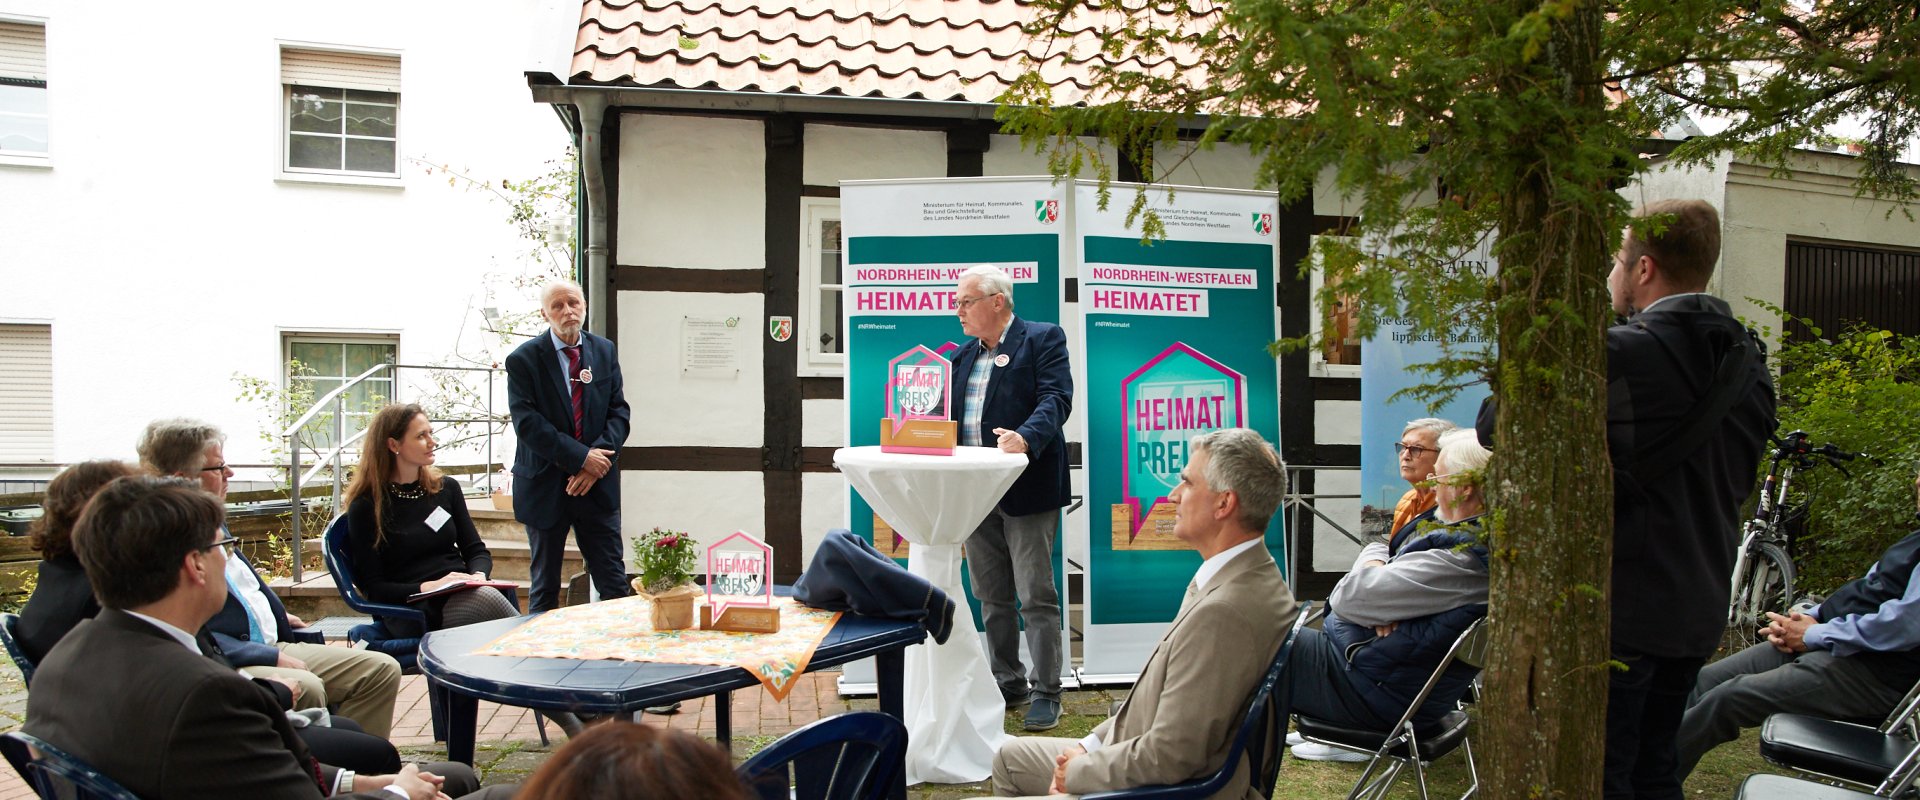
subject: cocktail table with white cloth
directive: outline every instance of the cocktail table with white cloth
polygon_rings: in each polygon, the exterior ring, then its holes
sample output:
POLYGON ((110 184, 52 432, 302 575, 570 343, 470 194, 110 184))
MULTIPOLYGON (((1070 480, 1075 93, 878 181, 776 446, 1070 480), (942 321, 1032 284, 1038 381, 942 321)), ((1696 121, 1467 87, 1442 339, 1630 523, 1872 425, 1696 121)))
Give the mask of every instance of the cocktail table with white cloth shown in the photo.
MULTIPOLYGON (((957 600, 964 598, 961 581, 962 545, 1027 467, 1028 457, 988 447, 956 447, 952 457, 886 453, 876 446, 841 448, 834 453, 834 463, 861 497, 903 538, 911 543, 908 568, 957 600)), ((989 778, 994 755, 1004 739, 1004 702, 990 670, 977 635, 953 635, 944 645, 930 641, 906 650, 904 711, 909 737, 906 769, 908 782, 967 783, 989 778)), ((968 634, 977 630, 970 605, 959 602, 953 629, 968 634)))

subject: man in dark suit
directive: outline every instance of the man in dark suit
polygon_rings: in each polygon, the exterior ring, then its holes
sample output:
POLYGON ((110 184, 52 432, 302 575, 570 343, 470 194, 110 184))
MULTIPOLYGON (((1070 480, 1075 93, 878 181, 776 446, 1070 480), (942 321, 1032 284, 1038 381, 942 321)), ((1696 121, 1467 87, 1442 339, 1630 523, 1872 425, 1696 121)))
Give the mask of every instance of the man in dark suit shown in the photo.
POLYGON ((953 300, 965 334, 974 338, 955 352, 951 393, 959 402, 961 446, 996 446, 1005 452, 1027 454, 1028 467, 965 543, 973 591, 981 603, 992 670, 1008 709, 1032 701, 1023 724, 1028 731, 1049 730, 1058 724, 1062 667, 1061 616, 1051 557, 1061 507, 1068 503, 1070 491, 1063 426, 1072 411, 1073 389, 1066 339, 1060 326, 1015 317, 1011 280, 1003 269, 983 264, 963 272, 953 300), (1030 674, 1023 674, 1018 648, 1022 618, 1034 664, 1030 674))
POLYGON ((1713 207, 1698 199, 1653 202, 1638 212, 1624 239, 1608 281, 1615 311, 1628 319, 1608 330, 1608 448, 1614 468, 1615 535, 1612 576, 1612 655, 1627 668, 1610 671, 1604 779, 1606 798, 1681 798, 1675 738, 1696 676, 1721 637, 1739 524, 1737 511, 1751 491, 1763 446, 1776 424, 1773 387, 1762 347, 1731 314, 1727 302, 1705 293, 1720 251, 1720 218, 1713 207))
POLYGON ((582 330, 587 308, 579 285, 563 281, 548 285, 541 294, 542 315, 551 329, 518 347, 506 360, 509 405, 518 443, 512 470, 515 518, 527 526, 532 561, 529 611, 538 612, 556 608, 567 534, 572 528, 594 585, 603 599, 630 595, 619 532, 621 490, 617 467, 618 453, 630 431, 630 410, 624 398, 620 366, 613 342, 582 330))
POLYGON ((75 628, 54 647, 38 671, 29 693, 26 732, 68 751, 141 797, 236 797, 309 800, 339 793, 374 800, 434 798, 438 793, 467 794, 477 785, 470 768, 456 764, 430 765, 426 771, 410 765, 391 775, 359 775, 315 762, 269 691, 209 658, 193 634, 225 604, 228 592, 224 571, 233 537, 224 535, 222 505, 192 482, 143 476, 119 478, 96 495, 76 527, 73 543, 103 610, 75 628))

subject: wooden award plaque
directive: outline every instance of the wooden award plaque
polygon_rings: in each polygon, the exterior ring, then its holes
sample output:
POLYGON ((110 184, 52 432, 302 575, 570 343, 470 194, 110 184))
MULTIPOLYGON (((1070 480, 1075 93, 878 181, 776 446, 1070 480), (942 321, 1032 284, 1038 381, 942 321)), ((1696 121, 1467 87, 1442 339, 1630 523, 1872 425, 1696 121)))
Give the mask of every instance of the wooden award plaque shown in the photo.
POLYGON ((780 629, 780 615, 778 607, 728 605, 718 620, 714 619, 711 605, 704 603, 699 606, 700 624, 701 629, 751 633, 777 633, 780 629))
POLYGON ((898 424, 898 430, 894 420, 883 418, 881 422, 881 452, 938 455, 952 455, 957 442, 957 422, 952 420, 908 419, 898 424))

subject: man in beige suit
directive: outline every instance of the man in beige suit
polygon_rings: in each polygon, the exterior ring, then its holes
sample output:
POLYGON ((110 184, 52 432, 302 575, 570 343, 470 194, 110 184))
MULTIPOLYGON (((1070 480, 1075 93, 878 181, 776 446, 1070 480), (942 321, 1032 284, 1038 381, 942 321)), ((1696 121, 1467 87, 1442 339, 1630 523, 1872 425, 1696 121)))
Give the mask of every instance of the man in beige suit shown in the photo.
MULTIPOLYGON (((1178 615, 1148 660, 1132 691, 1117 713, 1082 740, 1046 737, 1017 737, 1001 748, 994 763, 994 787, 1001 796, 1089 793, 1180 782, 1211 774, 1223 764, 1244 708, 1299 610, 1264 543, 1264 534, 1285 490, 1284 466, 1272 448, 1252 429, 1230 429, 1196 436, 1189 444, 1191 457, 1169 499, 1177 505, 1175 534, 1197 550, 1204 560, 1188 589, 1178 615)), ((1217 798, 1257 798, 1244 762, 1217 798)))

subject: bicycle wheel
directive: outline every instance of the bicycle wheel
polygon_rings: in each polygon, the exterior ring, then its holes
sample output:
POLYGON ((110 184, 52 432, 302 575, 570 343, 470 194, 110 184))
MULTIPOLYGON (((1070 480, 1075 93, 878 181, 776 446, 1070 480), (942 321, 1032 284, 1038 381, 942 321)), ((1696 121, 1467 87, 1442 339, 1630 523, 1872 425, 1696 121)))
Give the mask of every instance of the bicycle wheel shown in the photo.
POLYGON ((1761 641, 1757 631, 1769 622, 1767 612, 1786 614, 1791 603, 1796 575, 1793 563, 1781 547, 1768 543, 1760 543, 1749 556, 1741 592, 1734 599, 1733 613, 1723 639, 1723 650, 1729 654, 1761 641))

